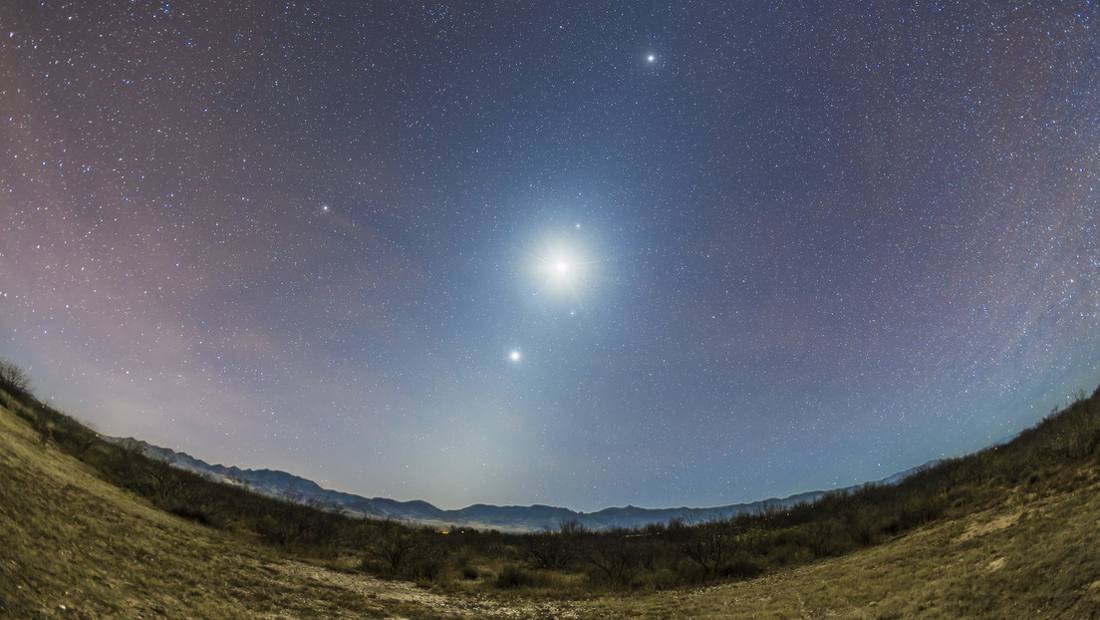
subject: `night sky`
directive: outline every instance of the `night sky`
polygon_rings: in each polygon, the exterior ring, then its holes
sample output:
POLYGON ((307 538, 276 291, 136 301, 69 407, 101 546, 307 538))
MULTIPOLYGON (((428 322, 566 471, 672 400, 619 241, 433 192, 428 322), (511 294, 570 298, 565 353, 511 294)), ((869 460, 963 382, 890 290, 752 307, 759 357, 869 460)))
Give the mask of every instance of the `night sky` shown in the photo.
POLYGON ((396 2, 10 2, 0 4, 0 354, 28 368, 41 395, 108 434, 137 436, 214 462, 285 469, 341 490, 456 506, 472 503, 546 503, 587 510, 612 505, 713 505, 862 482, 936 458, 976 450, 1036 422, 1075 390, 1100 384, 1100 8, 1091 2, 979 3, 476 2, 447 4, 396 2))

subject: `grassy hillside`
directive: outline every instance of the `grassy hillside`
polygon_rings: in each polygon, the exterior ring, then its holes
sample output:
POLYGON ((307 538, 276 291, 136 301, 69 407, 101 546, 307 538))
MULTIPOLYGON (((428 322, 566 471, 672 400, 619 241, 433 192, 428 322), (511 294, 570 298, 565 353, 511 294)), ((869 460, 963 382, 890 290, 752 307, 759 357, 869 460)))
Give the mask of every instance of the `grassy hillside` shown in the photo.
POLYGON ((876 619, 909 618, 1039 618, 1100 619, 1100 467, 1091 464, 1067 473, 1065 488, 1034 491, 1021 487, 990 509, 928 526, 882 545, 756 579, 702 588, 663 592, 645 598, 603 597, 585 606, 586 613, 611 617, 801 618, 857 618, 876 619))
POLYGON ((1019 617, 1100 618, 1100 390, 1004 446, 940 465, 897 487, 877 488, 782 512, 696 527, 676 526, 602 535, 579 530, 530 537, 474 532, 443 534, 387 523, 365 522, 274 501, 190 476, 98 441, 94 433, 23 394, 0 393, 0 582, 0 616, 7 617, 388 617, 682 617, 1019 617), (419 581, 382 580, 368 573, 419 581), (684 588, 684 583, 719 584, 684 588))
POLYGON ((317 582, 291 577, 272 551, 248 541, 201 526, 159 510, 132 494, 103 481, 93 470, 41 440, 25 421, 3 408, 0 417, 0 617, 187 617, 228 618, 255 615, 326 616, 338 610, 382 617, 384 606, 376 600, 355 596, 317 582))

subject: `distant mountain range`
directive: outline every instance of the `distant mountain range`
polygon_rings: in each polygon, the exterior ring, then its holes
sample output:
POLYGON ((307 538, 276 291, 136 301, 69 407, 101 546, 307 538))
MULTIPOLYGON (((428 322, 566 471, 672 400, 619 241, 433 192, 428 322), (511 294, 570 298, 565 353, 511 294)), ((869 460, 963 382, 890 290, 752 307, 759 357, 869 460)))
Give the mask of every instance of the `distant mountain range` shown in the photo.
POLYGON ((519 506, 503 506, 476 504, 457 510, 444 510, 422 500, 402 501, 386 498, 370 498, 323 488, 313 481, 278 470, 262 469, 242 469, 234 466, 212 465, 189 455, 132 438, 105 438, 110 441, 174 466, 223 483, 244 487, 266 496, 366 518, 392 519, 439 527, 454 526, 507 531, 537 531, 557 528, 562 521, 574 520, 591 529, 636 528, 677 519, 690 524, 729 518, 740 514, 755 513, 816 501, 827 493, 850 492, 867 485, 895 485, 916 472, 933 466, 940 461, 935 460, 870 483, 826 491, 812 491, 781 498, 772 498, 753 502, 701 508, 643 508, 632 506, 606 508, 595 512, 578 512, 566 508, 541 505, 519 506))

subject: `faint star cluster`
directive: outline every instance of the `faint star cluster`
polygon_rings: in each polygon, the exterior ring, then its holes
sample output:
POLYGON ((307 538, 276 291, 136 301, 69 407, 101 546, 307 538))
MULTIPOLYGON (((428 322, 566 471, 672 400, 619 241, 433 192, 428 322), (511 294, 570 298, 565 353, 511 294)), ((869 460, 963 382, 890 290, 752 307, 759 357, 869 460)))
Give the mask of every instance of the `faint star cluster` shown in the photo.
POLYGON ((558 504, 587 510, 612 505, 715 505, 871 480, 928 460, 980 448, 1038 420, 1071 391, 1100 383, 1100 10, 1094 2, 1034 3, 655 3, 137 2, 17 3, 0 5, 0 354, 27 366, 43 395, 109 434, 136 436, 222 463, 285 469, 355 492, 455 506, 477 502, 558 504))

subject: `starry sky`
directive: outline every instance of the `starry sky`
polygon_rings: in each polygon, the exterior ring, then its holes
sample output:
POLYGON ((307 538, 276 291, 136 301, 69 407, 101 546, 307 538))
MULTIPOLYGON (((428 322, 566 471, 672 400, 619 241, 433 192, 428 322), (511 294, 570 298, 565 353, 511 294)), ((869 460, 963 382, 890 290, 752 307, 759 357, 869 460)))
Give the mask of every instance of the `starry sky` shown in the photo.
POLYGON ((11 2, 0 4, 0 354, 28 368, 40 394, 105 433, 135 436, 215 462, 289 470, 341 490, 456 507, 476 502, 552 504, 587 510, 613 505, 715 505, 862 482, 936 458, 978 449, 1036 422, 1075 390, 1100 384, 1100 8, 1094 2, 572 2, 11 2))

